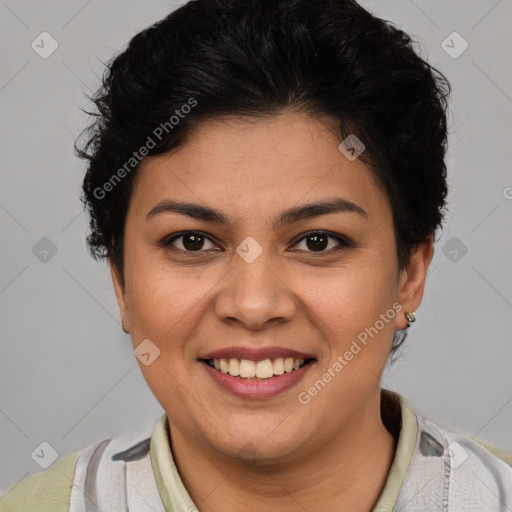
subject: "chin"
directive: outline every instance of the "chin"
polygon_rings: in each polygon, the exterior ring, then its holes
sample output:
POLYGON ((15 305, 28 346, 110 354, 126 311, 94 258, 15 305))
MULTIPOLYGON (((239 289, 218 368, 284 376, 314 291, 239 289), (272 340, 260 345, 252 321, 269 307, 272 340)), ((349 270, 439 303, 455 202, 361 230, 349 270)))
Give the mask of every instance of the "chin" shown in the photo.
POLYGON ((297 453, 307 441, 307 433, 302 429, 297 429, 289 425, 282 429, 281 419, 272 422, 266 421, 258 423, 254 418, 250 427, 246 423, 235 430, 231 430, 232 436, 226 435, 230 422, 226 426, 226 430, 222 429, 224 433, 222 440, 217 438, 212 444, 216 450, 249 464, 270 464, 283 461, 296 451, 297 453))

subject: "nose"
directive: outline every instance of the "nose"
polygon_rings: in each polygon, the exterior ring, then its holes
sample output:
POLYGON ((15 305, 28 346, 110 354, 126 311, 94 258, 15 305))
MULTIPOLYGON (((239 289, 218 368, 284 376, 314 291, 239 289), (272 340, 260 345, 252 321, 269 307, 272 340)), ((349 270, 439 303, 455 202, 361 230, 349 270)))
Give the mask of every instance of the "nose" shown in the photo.
POLYGON ((279 271, 279 266, 265 255, 265 250, 254 262, 248 263, 236 255, 232 270, 221 282, 222 286, 216 297, 215 304, 215 311, 218 318, 225 323, 239 323, 249 330, 259 330, 271 324, 274 326, 291 320, 295 314, 297 306, 291 288, 285 281, 283 273, 279 271))

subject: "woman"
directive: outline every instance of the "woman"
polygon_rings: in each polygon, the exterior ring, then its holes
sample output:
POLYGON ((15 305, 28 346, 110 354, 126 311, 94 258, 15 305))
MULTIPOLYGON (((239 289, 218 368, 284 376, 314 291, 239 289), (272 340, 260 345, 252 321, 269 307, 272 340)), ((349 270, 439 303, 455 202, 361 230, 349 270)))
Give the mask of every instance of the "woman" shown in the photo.
POLYGON ((403 341, 422 298, 436 230, 442 223, 446 193, 446 104, 450 86, 444 77, 413 52, 409 36, 367 12, 352 0, 193 0, 133 38, 127 49, 112 62, 96 101, 99 113, 79 154, 88 159, 83 198, 91 219, 90 248, 94 257, 108 257, 124 330, 130 334, 144 378, 165 411, 150 437, 105 439, 59 461, 48 470, 22 481, 2 499, 1 510, 141 511, 394 510, 505 510, 512 507, 512 469, 477 443, 418 416, 401 396, 379 388, 385 363, 403 341))

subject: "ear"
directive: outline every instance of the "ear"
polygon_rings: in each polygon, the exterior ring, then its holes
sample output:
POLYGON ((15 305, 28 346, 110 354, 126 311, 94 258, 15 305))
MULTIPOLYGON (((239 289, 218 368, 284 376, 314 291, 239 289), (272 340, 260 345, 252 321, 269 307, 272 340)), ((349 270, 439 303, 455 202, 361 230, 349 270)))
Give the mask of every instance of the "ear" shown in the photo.
POLYGON ((433 233, 431 233, 424 242, 413 251, 409 265, 401 271, 399 280, 398 299, 403 308, 400 315, 397 316, 396 329, 404 329, 408 323, 404 313, 411 312, 415 312, 421 303, 424 291, 427 271, 433 255, 433 233))
POLYGON ((123 328, 126 332, 130 332, 130 325, 128 305, 126 299, 125 290, 125 286, 122 282, 119 271, 112 259, 108 259, 111 273, 112 280, 117 301, 120 312, 123 328))

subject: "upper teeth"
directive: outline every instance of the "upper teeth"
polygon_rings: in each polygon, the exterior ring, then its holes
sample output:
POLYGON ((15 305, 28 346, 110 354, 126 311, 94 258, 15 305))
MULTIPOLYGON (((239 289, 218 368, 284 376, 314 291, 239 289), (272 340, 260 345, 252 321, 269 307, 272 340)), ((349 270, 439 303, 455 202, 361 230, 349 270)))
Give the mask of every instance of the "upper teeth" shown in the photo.
POLYGON ((234 376, 239 376, 245 378, 259 378, 264 379, 290 372, 297 370, 304 364, 304 359, 288 358, 267 359, 255 362, 251 360, 231 358, 213 359, 214 367, 224 373, 234 376))

